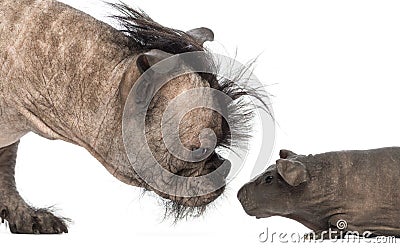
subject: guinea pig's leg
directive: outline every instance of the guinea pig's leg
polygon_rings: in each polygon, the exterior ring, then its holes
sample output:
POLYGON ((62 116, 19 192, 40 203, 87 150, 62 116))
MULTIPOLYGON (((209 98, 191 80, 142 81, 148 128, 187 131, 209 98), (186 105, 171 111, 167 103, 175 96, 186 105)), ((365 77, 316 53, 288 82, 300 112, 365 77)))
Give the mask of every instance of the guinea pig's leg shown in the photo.
POLYGON ((27 234, 40 233, 44 233, 48 234, 68 232, 67 227, 65 223, 65 219, 54 216, 48 209, 37 209, 30 206, 24 201, 17 191, 14 177, 17 152, 19 141, 6 147, 0 148, 0 217, 3 224, 5 219, 7 220, 11 233, 23 233, 27 234))
POLYGON ((346 220, 346 216, 342 214, 336 214, 330 217, 329 217, 328 221, 326 224, 326 229, 322 230, 316 230, 310 233, 304 235, 304 239, 307 240, 315 240, 336 239, 343 239, 347 233, 348 232, 348 228, 346 220))
POLYGON ((348 234, 349 230, 349 225, 348 221, 350 220, 349 216, 344 214, 335 214, 330 217, 328 222, 329 224, 329 229, 333 232, 337 234, 336 237, 336 239, 341 239, 345 238, 346 234, 348 234))

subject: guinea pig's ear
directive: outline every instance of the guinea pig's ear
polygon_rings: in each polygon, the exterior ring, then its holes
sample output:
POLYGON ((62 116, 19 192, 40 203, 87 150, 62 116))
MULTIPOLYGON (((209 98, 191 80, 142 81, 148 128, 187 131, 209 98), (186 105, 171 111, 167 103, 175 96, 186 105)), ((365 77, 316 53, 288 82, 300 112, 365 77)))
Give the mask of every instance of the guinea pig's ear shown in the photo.
POLYGON ((279 155, 281 159, 286 159, 293 156, 296 156, 297 154, 289 150, 282 149, 281 151, 280 149, 279 155))
POLYGON ((202 27, 194 29, 185 32, 190 36, 198 43, 202 45, 207 41, 213 41, 214 39, 214 34, 212 30, 208 28, 202 27))
POLYGON ((276 163, 277 171, 288 184, 292 186, 297 186, 304 182, 308 181, 309 180, 309 176, 306 168, 305 165, 300 162, 286 159, 280 159, 276 161, 276 163))

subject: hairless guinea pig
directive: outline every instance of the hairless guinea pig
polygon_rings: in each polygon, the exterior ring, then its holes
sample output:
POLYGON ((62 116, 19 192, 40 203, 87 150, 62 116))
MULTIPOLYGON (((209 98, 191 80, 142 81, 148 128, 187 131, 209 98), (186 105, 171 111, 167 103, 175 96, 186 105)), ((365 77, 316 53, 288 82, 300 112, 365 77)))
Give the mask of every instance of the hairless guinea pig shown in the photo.
POLYGON ((400 181, 400 147, 391 147, 361 151, 343 151, 304 156, 285 150, 280 150, 280 158, 263 173, 242 187, 238 194, 238 198, 247 214, 260 218, 264 218, 272 216, 281 216, 293 219, 313 230, 315 235, 322 238, 333 238, 327 233, 342 234, 360 234, 369 233, 368 237, 384 235, 400 237, 400 199, 399 195, 400 181))

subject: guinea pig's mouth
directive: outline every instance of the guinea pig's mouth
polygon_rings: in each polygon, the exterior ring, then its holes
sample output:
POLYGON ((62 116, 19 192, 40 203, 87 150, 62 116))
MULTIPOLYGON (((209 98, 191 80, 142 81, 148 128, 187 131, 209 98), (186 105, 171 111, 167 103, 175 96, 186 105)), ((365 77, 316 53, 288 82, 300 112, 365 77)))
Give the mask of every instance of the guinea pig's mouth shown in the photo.
POLYGON ((258 207, 256 203, 252 200, 253 198, 251 190, 248 189, 250 184, 246 184, 246 185, 242 187, 239 191, 237 195, 237 197, 242 206, 244 210, 249 216, 253 216, 257 218, 257 219, 270 217, 274 215, 266 213, 264 211, 258 207))
POLYGON ((247 189, 246 186, 243 186, 239 191, 237 195, 237 197, 243 208, 246 213, 251 216, 256 216, 255 211, 257 209, 255 205, 249 198, 248 194, 249 194, 247 189))

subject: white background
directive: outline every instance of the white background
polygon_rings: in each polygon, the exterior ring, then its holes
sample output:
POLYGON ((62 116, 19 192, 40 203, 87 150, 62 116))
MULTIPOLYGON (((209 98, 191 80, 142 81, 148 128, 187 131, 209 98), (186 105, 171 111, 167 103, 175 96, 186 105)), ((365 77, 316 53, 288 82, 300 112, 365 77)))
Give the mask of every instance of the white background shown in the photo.
MULTIPOLYGON (((302 154, 348 149, 365 149, 400 145, 399 88, 400 78, 400 3, 396 1, 341 0, 331 1, 218 1, 214 0, 190 1, 169 0, 165 1, 137 0, 127 2, 143 9, 154 19, 164 25, 183 30, 204 26, 214 29, 216 42, 208 44, 214 51, 233 56, 237 47, 239 61, 246 62, 260 54, 255 73, 266 85, 271 95, 277 124, 277 140, 271 162, 276 159, 280 148, 286 148, 302 154)), ((141 190, 124 184, 114 178, 93 158, 82 148, 58 141, 49 141, 32 134, 22 137, 18 156, 17 177, 18 188, 25 199, 34 205, 40 207, 56 204, 59 214, 73 219, 68 235, 41 236, 10 235, 2 224, 0 239, 1 245, 23 245, 49 247, 68 247, 79 245, 125 247, 265 247, 273 245, 288 247, 294 244, 262 243, 258 242, 258 235, 268 227, 270 231, 306 233, 308 229, 294 221, 277 217, 258 220, 245 214, 236 198, 236 191, 249 180, 256 153, 252 155, 239 175, 230 185, 227 192, 206 215, 198 219, 182 222, 174 226, 168 221, 162 222, 163 208, 157 205, 157 197, 141 196, 141 190)), ((105 16, 112 12, 100 1, 63 0, 65 2, 102 20, 109 21, 105 16)), ((325 241, 324 246, 342 246, 325 241)), ((362 247, 376 247, 376 245, 361 243, 362 247)))

